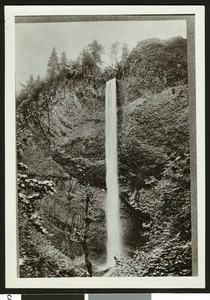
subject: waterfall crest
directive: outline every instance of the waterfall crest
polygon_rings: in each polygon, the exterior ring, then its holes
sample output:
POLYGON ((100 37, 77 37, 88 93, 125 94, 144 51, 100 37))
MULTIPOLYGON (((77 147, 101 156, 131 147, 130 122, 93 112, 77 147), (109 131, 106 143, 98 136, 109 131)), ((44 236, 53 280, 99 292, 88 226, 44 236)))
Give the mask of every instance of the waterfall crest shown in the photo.
POLYGON ((116 91, 116 79, 114 78, 106 83, 105 115, 105 129, 106 157, 106 176, 107 196, 106 207, 107 229, 107 265, 112 267, 115 263, 114 256, 117 256, 122 253, 122 240, 121 236, 120 215, 119 211, 120 209, 119 197, 118 176, 117 142, 117 114, 116 91))

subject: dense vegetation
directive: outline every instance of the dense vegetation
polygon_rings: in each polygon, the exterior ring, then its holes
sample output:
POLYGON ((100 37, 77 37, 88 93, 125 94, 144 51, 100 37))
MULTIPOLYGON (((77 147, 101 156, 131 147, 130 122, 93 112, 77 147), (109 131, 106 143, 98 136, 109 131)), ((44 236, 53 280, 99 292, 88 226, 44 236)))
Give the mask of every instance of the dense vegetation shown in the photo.
POLYGON ((104 207, 106 203, 104 114, 105 82, 111 78, 116 77, 118 90, 118 143, 121 216, 125 254, 118 262, 110 276, 188 276, 192 274, 191 257, 191 216, 190 193, 190 167, 188 111, 187 64, 187 53, 186 40, 180 37, 164 41, 154 39, 141 42, 129 53, 127 45, 123 45, 121 52, 118 41, 113 44, 110 52, 111 64, 104 69, 101 58, 104 48, 96 39, 83 49, 75 61, 69 61, 64 51, 59 58, 55 48, 50 55, 45 78, 34 79, 32 75, 17 96, 18 181, 19 209, 20 273, 21 277, 41 277, 102 276, 104 272, 98 268, 106 262, 106 231, 104 207))

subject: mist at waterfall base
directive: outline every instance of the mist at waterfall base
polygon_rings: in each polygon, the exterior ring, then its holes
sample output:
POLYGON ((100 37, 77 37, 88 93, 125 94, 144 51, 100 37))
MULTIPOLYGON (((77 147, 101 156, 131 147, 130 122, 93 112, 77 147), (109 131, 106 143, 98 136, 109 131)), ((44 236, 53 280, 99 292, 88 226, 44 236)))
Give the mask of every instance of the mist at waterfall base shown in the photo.
POLYGON ((107 190, 106 209, 107 231, 107 259, 106 266, 114 266, 116 262, 115 258, 119 257, 122 253, 122 235, 120 217, 119 187, 118 186, 118 172, 117 143, 117 114, 116 91, 116 80, 115 78, 106 83, 105 113, 105 128, 106 160, 106 182, 107 190))

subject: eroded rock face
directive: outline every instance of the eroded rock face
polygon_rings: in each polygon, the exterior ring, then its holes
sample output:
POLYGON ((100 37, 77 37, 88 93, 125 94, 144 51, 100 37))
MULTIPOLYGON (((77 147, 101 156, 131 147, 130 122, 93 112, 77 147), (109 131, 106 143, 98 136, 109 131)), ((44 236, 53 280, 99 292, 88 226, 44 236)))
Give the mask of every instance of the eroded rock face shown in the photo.
POLYGON ((187 67, 187 41, 181 37, 175 37, 167 40, 153 39, 146 40, 138 43, 136 47, 131 52, 120 75, 119 85, 123 91, 121 102, 126 104, 144 96, 149 92, 154 94, 170 87, 173 87, 180 83, 187 84, 188 80, 187 67))

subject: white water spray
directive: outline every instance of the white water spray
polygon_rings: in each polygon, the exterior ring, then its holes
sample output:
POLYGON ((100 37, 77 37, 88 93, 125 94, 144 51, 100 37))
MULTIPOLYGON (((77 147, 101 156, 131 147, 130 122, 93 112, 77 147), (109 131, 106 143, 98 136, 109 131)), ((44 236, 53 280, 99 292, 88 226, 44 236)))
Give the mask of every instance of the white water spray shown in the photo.
POLYGON ((121 235, 120 216, 119 212, 120 208, 119 199, 118 174, 117 169, 118 165, 117 154, 117 114, 116 91, 116 79, 114 78, 106 83, 105 117, 106 155, 106 175, 107 197, 106 213, 107 223, 107 265, 112 267, 115 263, 114 257, 119 256, 122 252, 122 240, 121 235))

